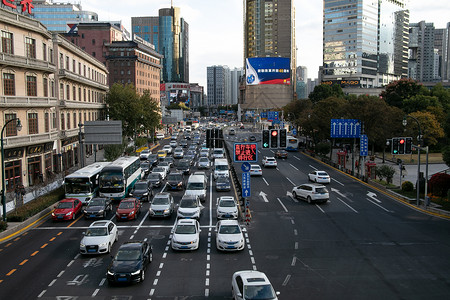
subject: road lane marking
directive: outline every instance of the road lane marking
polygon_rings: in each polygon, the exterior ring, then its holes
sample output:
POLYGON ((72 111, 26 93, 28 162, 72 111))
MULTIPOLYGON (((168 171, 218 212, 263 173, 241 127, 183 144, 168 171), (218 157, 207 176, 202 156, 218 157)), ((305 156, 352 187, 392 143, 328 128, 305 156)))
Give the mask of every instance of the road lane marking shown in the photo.
POLYGON ((36 251, 32 253, 31 256, 34 256, 40 252, 38 251, 36 251))
POLYGON ((97 293, 98 295, 99 289, 96 289, 93 293, 91 297, 96 297, 97 293))
POLYGON ((298 233, 297 229, 294 229, 294 235, 296 235, 297 237, 298 233))
POLYGON ((375 202, 368 198, 365 199, 367 200, 373 204, 379 207, 385 211, 388 212, 392 213, 394 211, 391 211, 387 209, 375 202))
POLYGON ((40 247, 41 249, 45 248, 48 244, 46 243, 44 244, 40 247))
POLYGON ((277 199, 285 211, 286 212, 288 213, 289 212, 287 208, 285 206, 281 201, 280 198, 277 198, 277 199))
POLYGON ((21 265, 21 266, 25 264, 28 260, 29 259, 26 259, 22 261, 19 265, 21 265))
POLYGON ((53 285, 56 281, 56 279, 53 279, 49 285, 48 284, 49 287, 53 286, 53 285))
POLYGON ((9 273, 5 274, 8 276, 12 275, 17 269, 12 269, 9 273))
POLYGON ((268 187, 269 185, 269 184, 265 179, 264 177, 262 178, 264 182, 265 182, 268 187))
POLYGON ((296 186, 296 184, 291 180, 287 177, 285 178, 294 186, 296 186))
POLYGON ((308 166, 317 171, 318 169, 315 167, 311 165, 308 166))
POLYGON ((333 178, 331 178, 333 181, 341 185, 342 186, 344 186, 344 184, 340 182, 333 178))
POLYGON ((63 270, 56 276, 59 278, 64 274, 65 270, 63 270))
POLYGON ((314 205, 323 213, 325 213, 325 211, 317 204, 314 205))
POLYGON ((301 159, 298 157, 294 155, 293 157, 298 160, 300 161, 301 159))
POLYGON ((286 286, 288 282, 291 277, 291 275, 287 275, 283 283, 282 282, 282 286, 286 286))
POLYGON ((11 245, 13 244, 11 243, 9 243, 5 245, 5 248, 10 246, 11 245))
POLYGON ((294 165, 290 164, 291 167, 298 171, 300 170, 296 167, 294 165))
POLYGON ((298 244, 299 246, 298 242, 295 242, 294 247, 295 250, 298 250, 298 244))
POLYGON ((41 298, 44 294, 46 291, 47 290, 43 290, 38 296, 38 298, 41 298))
POLYGON ((69 228, 73 225, 83 217, 83 214, 80 214, 80 216, 67 226, 69 228))
POLYGON ((55 237, 54 237, 49 240, 49 241, 53 241, 57 238, 55 237))
POLYGON ((356 210, 344 201, 338 197, 336 198, 340 201, 356 213, 358 213, 358 211, 356 210))

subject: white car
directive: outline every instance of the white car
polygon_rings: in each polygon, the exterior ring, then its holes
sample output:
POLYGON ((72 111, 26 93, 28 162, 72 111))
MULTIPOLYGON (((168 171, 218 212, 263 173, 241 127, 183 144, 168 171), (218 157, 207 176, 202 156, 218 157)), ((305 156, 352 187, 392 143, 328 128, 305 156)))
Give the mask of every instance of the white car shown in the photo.
POLYGON ((173 250, 194 250, 198 249, 199 245, 200 231, 200 226, 198 220, 188 219, 181 219, 177 221, 177 222, 172 231, 171 246, 173 250))
POLYGON ((293 198, 299 198, 307 201, 308 203, 317 202, 326 203, 329 199, 329 193, 325 186, 324 185, 314 184, 302 184, 304 185, 296 186, 293 188, 292 193, 293 198))
POLYGON ((166 161, 163 161, 159 163, 158 166, 159 167, 164 168, 166 170, 166 174, 169 174, 170 172, 170 163, 166 161))
POLYGON ((256 299, 277 300, 280 293, 275 291, 266 275, 262 272, 251 270, 244 271, 239 271, 234 273, 232 277, 232 298, 242 300, 252 299, 256 299))
POLYGON ((262 165, 265 167, 275 167, 276 169, 277 165, 277 162, 275 158, 274 157, 270 157, 264 156, 262 160, 262 165))
POLYGON ((184 152, 182 148, 181 147, 177 147, 174 151, 173 156, 175 158, 180 158, 180 159, 184 157, 184 152))
POLYGON ((165 180, 167 176, 167 173, 166 168, 162 167, 161 167, 157 166, 159 167, 154 167, 152 171, 150 172, 153 173, 159 173, 161 176, 162 180, 165 180))
POLYGON ((145 149, 141 151, 139 156, 141 160, 147 160, 150 154, 152 154, 152 153, 149 149, 145 149))
POLYGON ((217 199, 217 218, 220 219, 237 219, 238 217, 238 207, 236 202, 233 196, 221 196, 221 197, 217 199))
POLYGON ((171 140, 170 143, 170 145, 172 148, 176 148, 177 146, 177 141, 175 140, 171 140))
POLYGON ((156 139, 160 140, 165 138, 164 134, 162 133, 157 133, 156 135, 156 139))
POLYGON ((311 181, 318 183, 330 183, 330 176, 324 171, 313 171, 308 174, 308 179, 311 181))
POLYGON ((106 220, 93 222, 84 233, 83 232, 84 236, 80 243, 80 254, 95 254, 110 253, 111 248, 115 241, 118 241, 118 232, 117 227, 112 221, 106 220))
POLYGON ((164 149, 167 153, 168 154, 172 154, 172 147, 169 145, 164 145, 162 149, 163 151, 164 149))
POLYGON ((201 204, 200 199, 197 195, 184 195, 181 200, 178 206, 177 214, 177 218, 194 219, 200 219, 201 214, 203 207, 201 204))
POLYGON ((218 250, 225 251, 236 251, 243 250, 245 246, 245 242, 242 230, 237 220, 222 220, 217 223, 216 228, 216 246, 218 250))
POLYGON ((250 176, 262 176, 262 171, 261 167, 257 164, 251 164, 250 172, 250 176))

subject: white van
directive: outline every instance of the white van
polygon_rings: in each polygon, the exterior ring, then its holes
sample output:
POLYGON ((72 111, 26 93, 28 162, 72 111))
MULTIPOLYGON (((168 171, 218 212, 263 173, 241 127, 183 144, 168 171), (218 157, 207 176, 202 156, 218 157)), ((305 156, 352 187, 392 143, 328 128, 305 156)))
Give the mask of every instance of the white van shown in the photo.
POLYGON ((229 177, 229 167, 227 159, 221 158, 216 158, 214 161, 214 180, 221 176, 229 177))
POLYGON ((207 181, 204 175, 191 175, 188 180, 186 187, 185 195, 195 195, 199 196, 201 202, 205 202, 206 198, 207 185, 207 181))
POLYGON ((219 158, 225 158, 225 152, 223 148, 214 148, 213 150, 212 157, 216 159, 219 158))
POLYGON ((189 132, 190 134, 191 130, 191 126, 188 125, 184 127, 185 132, 189 132))

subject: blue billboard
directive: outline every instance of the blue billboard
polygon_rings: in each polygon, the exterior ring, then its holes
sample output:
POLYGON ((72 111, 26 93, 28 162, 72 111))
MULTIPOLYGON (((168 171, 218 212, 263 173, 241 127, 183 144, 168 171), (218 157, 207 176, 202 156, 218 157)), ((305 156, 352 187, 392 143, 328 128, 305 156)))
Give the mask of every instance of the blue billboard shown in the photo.
POLYGON ((290 85, 290 58, 274 57, 262 57, 260 58, 246 58, 246 81, 247 85, 270 84, 281 84, 290 85))

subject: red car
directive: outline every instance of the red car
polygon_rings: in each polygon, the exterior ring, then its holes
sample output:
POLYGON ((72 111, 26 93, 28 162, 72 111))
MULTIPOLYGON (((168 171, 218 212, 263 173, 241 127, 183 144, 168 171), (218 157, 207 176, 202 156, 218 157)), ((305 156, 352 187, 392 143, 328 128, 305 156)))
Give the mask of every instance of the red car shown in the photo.
POLYGON ((52 218, 54 221, 61 220, 72 220, 76 219, 76 216, 81 213, 82 206, 82 202, 78 199, 74 198, 67 198, 60 201, 53 212, 52 213, 52 218))
POLYGON ((141 205, 140 201, 136 198, 124 198, 120 203, 117 209, 116 214, 116 219, 117 221, 124 220, 130 220, 137 219, 138 214, 140 213, 141 205))

